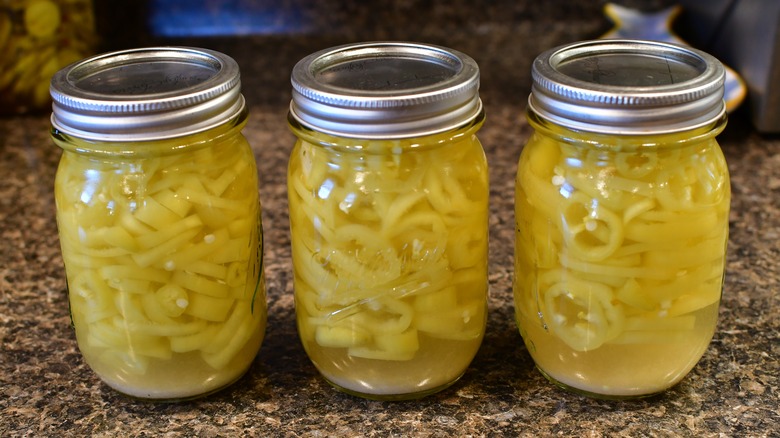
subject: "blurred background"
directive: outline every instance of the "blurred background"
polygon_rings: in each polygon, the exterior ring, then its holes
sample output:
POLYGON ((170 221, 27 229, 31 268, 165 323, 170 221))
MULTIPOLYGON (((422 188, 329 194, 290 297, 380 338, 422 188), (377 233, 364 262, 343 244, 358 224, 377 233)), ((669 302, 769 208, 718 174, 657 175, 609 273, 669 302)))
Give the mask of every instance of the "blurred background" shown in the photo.
MULTIPOLYGON (((535 0, 438 1, 426 0, 213 0, 0 0, 0 113, 11 114, 48 110, 48 79, 58 69, 89 54, 140 46, 182 44, 222 50, 238 60, 244 74, 244 87, 250 104, 280 104, 288 100, 289 72, 296 60, 315 50, 343 43, 374 40, 406 40, 439 44, 466 52, 476 59, 482 68, 483 100, 524 102, 530 86, 530 63, 541 50, 569 42, 600 37, 615 26, 615 19, 604 14, 607 1, 535 0)), ((746 115, 761 132, 780 132, 780 40, 780 0, 616 0, 612 3, 652 15, 677 7, 671 25, 685 41, 716 56, 744 77, 748 92, 746 115)), ((651 25, 664 26, 668 23, 656 22, 651 25)))

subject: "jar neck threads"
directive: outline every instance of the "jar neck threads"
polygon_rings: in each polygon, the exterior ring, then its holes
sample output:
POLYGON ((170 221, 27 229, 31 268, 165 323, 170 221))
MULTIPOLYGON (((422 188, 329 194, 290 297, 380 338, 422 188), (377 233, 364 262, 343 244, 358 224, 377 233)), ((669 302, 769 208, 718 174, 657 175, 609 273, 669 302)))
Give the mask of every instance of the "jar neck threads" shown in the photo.
POLYGON ((476 116, 464 124, 444 132, 411 137, 385 139, 341 137, 317 131, 302 123, 292 115, 288 115, 288 124, 290 128, 297 137, 309 143, 319 145, 323 147, 358 153, 375 153, 379 154, 388 153, 388 149, 394 146, 402 148, 400 152, 434 147, 458 141, 460 139, 472 136, 481 128, 485 120, 485 111, 480 111, 476 116))
POLYGON ((664 147, 662 148, 683 147, 690 144, 694 144, 714 138, 724 130, 727 123, 727 117, 724 113, 718 118, 702 126, 692 127, 686 130, 674 132, 657 134, 627 134, 619 135, 579 130, 557 124, 539 115, 529 108, 526 113, 526 117, 529 123, 535 130, 544 135, 567 143, 600 148, 611 148, 615 149, 664 147))
POLYGON ((208 130, 173 138, 129 142, 96 140, 84 139, 54 127, 51 131, 51 136, 56 145, 66 151, 96 157, 108 158, 112 157, 131 158, 156 157, 178 154, 187 151, 204 148, 213 145, 239 133, 247 123, 249 112, 245 109, 229 120, 208 130))

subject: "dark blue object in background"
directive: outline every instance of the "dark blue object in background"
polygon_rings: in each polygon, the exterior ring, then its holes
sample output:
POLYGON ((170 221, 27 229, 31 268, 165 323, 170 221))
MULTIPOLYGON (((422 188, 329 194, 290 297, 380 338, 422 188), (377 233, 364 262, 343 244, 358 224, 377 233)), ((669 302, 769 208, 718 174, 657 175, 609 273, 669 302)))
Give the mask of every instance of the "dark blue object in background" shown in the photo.
POLYGON ((153 34, 158 37, 186 37, 252 35, 287 34, 304 33, 308 25, 299 12, 299 8, 293 6, 294 2, 238 0, 150 0, 148 6, 148 25, 153 34))

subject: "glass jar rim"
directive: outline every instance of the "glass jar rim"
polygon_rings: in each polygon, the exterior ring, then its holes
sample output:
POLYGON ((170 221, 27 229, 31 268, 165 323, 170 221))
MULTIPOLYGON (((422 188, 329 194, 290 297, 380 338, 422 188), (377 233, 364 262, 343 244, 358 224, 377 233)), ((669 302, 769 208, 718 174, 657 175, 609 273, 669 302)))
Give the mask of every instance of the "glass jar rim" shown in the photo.
POLYGON ((55 144, 65 151, 79 153, 77 154, 104 159, 130 159, 165 156, 190 152, 196 149, 205 148, 227 139, 231 136, 240 135, 248 120, 248 111, 244 110, 235 117, 219 125, 212 127, 207 130, 169 138, 158 138, 134 141, 97 140, 78 137, 52 127, 51 136, 55 144))
POLYGON ((476 117, 461 125, 445 131, 410 137, 389 138, 385 137, 377 138, 364 138, 337 136, 315 130, 307 125, 303 124, 290 114, 288 114, 288 125, 291 130, 299 139, 328 148, 341 149, 358 152, 364 151, 366 145, 375 142, 392 142, 395 146, 404 145, 409 145, 408 149, 413 150, 444 145, 466 136, 475 134, 483 126, 485 119, 485 114, 482 110, 476 117))
POLYGON ((528 108, 526 114, 527 121, 534 130, 571 144, 582 144, 600 148, 629 147, 641 148, 654 147, 682 147, 711 139, 721 133, 727 125, 728 118, 725 112, 720 117, 705 124, 678 131, 657 133, 622 133, 618 134, 581 130, 557 124, 541 116, 528 108))

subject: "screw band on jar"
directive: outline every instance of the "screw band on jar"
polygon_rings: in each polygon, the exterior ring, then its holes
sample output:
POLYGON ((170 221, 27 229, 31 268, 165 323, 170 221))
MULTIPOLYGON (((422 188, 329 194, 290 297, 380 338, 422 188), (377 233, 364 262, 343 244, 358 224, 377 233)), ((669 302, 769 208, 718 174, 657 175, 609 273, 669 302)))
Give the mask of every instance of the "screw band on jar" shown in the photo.
POLYGON ((476 62, 465 54, 438 46, 396 42, 376 42, 335 47, 309 55, 297 63, 292 72, 293 97, 290 107, 290 115, 299 122, 320 132, 336 136, 371 139, 382 139, 424 136, 446 131, 468 123, 482 112, 482 103, 478 96, 479 72, 476 62))
POLYGON ((98 55, 73 64, 57 73, 52 80, 50 90, 54 102, 51 120, 53 127, 65 134, 96 141, 113 141, 117 142, 155 140, 178 137, 205 131, 239 117, 245 110, 245 102, 240 90, 240 74, 238 64, 227 55, 212 50, 184 47, 154 47, 133 49, 98 55))
POLYGON ((532 91, 528 101, 529 108, 540 117, 567 128, 609 134, 657 134, 677 132, 711 124, 724 116, 723 88, 726 70, 713 56, 695 49, 661 42, 626 40, 598 40, 577 43, 548 50, 535 59, 532 69, 532 91))

